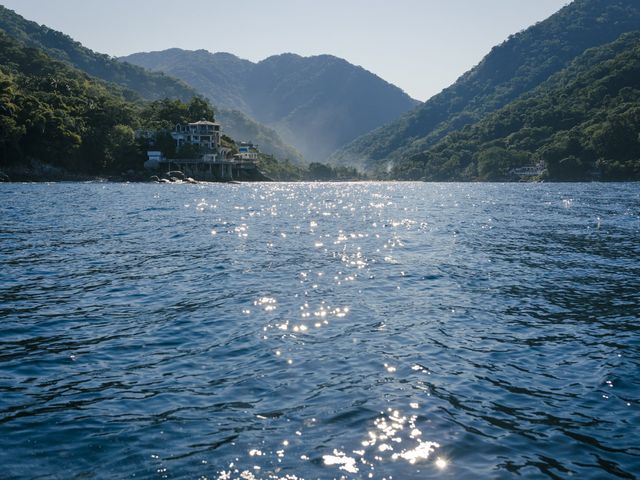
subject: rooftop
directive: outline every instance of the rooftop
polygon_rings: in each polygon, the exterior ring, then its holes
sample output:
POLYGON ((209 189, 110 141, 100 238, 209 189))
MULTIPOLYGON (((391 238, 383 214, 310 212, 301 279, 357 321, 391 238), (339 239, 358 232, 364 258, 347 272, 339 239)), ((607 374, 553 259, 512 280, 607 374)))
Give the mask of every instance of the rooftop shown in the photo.
POLYGON ((187 125, 220 125, 220 124, 216 122, 212 122, 203 120, 200 121, 187 123, 189 124, 187 125))

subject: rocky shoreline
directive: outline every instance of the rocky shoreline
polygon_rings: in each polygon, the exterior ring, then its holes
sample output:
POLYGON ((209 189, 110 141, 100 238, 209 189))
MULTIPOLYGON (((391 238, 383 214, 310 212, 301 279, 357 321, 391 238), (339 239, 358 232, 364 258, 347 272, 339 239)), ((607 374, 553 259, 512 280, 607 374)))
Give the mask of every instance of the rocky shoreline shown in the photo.
POLYGON ((261 173, 253 178, 239 178, 235 180, 218 180, 202 182, 187 176, 182 171, 173 171, 162 173, 153 173, 143 170, 138 171, 130 170, 119 174, 97 175, 78 173, 72 173, 60 168, 50 166, 45 164, 35 163, 29 167, 19 166, 0 169, 0 183, 8 182, 132 182, 169 183, 187 183, 191 184, 206 183, 237 183, 241 181, 274 181, 261 173))

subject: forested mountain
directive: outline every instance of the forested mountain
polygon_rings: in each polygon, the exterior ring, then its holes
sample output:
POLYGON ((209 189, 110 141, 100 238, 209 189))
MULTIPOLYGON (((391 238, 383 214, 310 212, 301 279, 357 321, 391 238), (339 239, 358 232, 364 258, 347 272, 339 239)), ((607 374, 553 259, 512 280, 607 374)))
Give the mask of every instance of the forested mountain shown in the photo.
POLYGON ((290 54, 273 56, 255 64, 226 53, 210 53, 203 50, 193 51, 171 49, 166 51, 134 54, 122 59, 153 70, 164 72, 182 79, 217 105, 240 109, 259 121, 276 129, 286 141, 300 150, 308 160, 322 161, 335 150, 362 134, 398 117, 418 103, 399 89, 364 69, 353 65, 342 59, 328 55, 306 57, 290 54))
POLYGON ((514 177, 509 173, 512 169, 543 160, 548 171, 548 178, 555 180, 640 180, 640 30, 622 35, 617 41, 587 50, 566 68, 533 90, 474 124, 447 136, 427 150, 398 165, 392 176, 401 178, 439 180, 455 178, 465 180, 508 180, 514 177))
MULTIPOLYGON (((64 62, 54 60, 41 50, 25 46, 0 30, 0 179, 8 178, 22 180, 81 179, 104 175, 130 179, 144 179, 147 175, 141 170, 149 147, 160 148, 169 156, 191 155, 192 152, 175 152, 175 140, 167 132, 177 123, 184 123, 196 118, 214 121, 214 112, 207 100, 194 96, 187 103, 175 98, 150 101, 128 100, 134 93, 114 84, 94 78, 64 62), (134 132, 139 129, 161 132, 151 140, 145 136, 137 137, 134 132)), ((258 168, 271 177, 284 180, 301 179, 358 179, 357 171, 343 167, 332 169, 324 165, 312 164, 304 168, 261 153, 257 161, 258 168)), ((223 136, 222 140, 226 147, 234 149, 233 139, 223 136)))
MULTIPOLYGON (((363 136, 332 156, 330 162, 337 164, 353 164, 383 171, 395 166, 402 169, 401 164, 420 152, 426 151, 446 135, 478 121, 540 85, 552 75, 562 70, 587 49, 614 41, 623 33, 640 29, 640 3, 636 0, 576 0, 548 19, 510 37, 507 41, 496 47, 475 67, 458 79, 454 84, 394 122, 363 136)), ((440 175, 427 172, 428 177, 440 175)), ((451 180, 457 176, 446 176, 451 180)))
MULTIPOLYGON (((0 29, 24 45, 42 50, 50 57, 67 63, 93 76, 125 87, 129 99, 135 99, 134 91, 141 99, 152 100, 171 98, 186 101, 197 95, 196 91, 178 79, 156 72, 152 72, 133 64, 118 61, 106 55, 97 53, 83 46, 65 34, 28 20, 0 5, 0 29)), ((216 114, 228 135, 241 140, 250 140, 259 143, 262 150, 282 159, 289 159, 300 162, 302 158, 301 154, 284 142, 275 131, 256 122, 236 109, 216 108, 216 114)))
POLYGON ((0 30, 0 167, 27 165, 32 160, 39 160, 75 173, 93 174, 119 171, 141 167, 144 157, 135 146, 134 129, 140 126, 140 107, 124 98, 124 91, 113 85, 96 80, 64 63, 53 60, 38 49, 26 47, 0 30))
POLYGON ((234 55, 226 53, 211 53, 205 50, 189 51, 177 48, 161 51, 137 53, 121 58, 122 61, 156 72, 165 72, 188 83, 192 88, 206 96, 217 105, 224 108, 236 109, 251 114, 251 110, 244 98, 244 90, 243 85, 248 74, 254 66, 252 62, 241 59, 234 55))

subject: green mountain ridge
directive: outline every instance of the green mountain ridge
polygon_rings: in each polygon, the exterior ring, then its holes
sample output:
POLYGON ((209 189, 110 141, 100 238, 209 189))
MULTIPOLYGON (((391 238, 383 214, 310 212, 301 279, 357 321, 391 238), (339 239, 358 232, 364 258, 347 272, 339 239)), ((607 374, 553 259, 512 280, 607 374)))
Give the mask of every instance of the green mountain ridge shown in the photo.
MULTIPOLYGON (((139 66, 117 60, 107 55, 94 52, 65 34, 31 21, 0 5, 0 28, 10 36, 26 46, 42 50, 52 58, 69 64, 95 77, 124 87, 123 95, 130 100, 142 99, 155 100, 170 98, 185 101, 199 95, 194 89, 177 79, 158 72, 152 72, 139 66)), ((217 117, 222 123, 226 133, 235 138, 255 141, 263 151, 282 159, 288 159, 299 163, 303 162, 302 155, 288 144, 272 129, 260 124, 236 109, 224 108, 216 108, 217 117)))
POLYGON ((239 110, 247 113, 250 109, 243 98, 241 77, 250 70, 253 64, 247 60, 243 60, 231 54, 221 52, 212 54, 205 50, 188 51, 178 48, 173 48, 159 52, 137 53, 121 58, 120 60, 146 69, 155 73, 169 72, 177 78, 190 77, 190 88, 203 93, 219 107, 239 110), (184 62, 185 56, 191 57, 192 61, 188 63, 184 62))
POLYGON ((635 0, 576 0, 547 19, 514 35, 491 51, 478 65, 463 75, 451 86, 393 122, 360 137, 330 157, 329 162, 333 164, 350 164, 382 172, 396 167, 402 169, 401 165, 410 158, 427 150, 448 134, 478 121, 535 88, 554 74, 562 70, 587 49, 612 42, 623 33, 640 29, 640 4, 635 0))
POLYGON ((401 90, 361 67, 355 66, 343 59, 329 55, 305 57, 290 53, 275 55, 256 63, 241 59, 228 53, 212 53, 202 50, 192 51, 170 49, 164 51, 132 54, 121 59, 143 67, 173 75, 184 81, 218 105, 236 108, 272 127, 289 143, 295 146, 310 160, 323 161, 334 151, 357 137, 397 117, 418 104, 401 90))
POLYGON ((394 177, 413 179, 444 180, 454 178, 465 180, 512 180, 511 169, 543 161, 548 171, 548 178, 556 180, 640 180, 640 31, 624 34, 614 42, 587 50, 569 65, 533 90, 477 122, 447 136, 425 151, 400 164, 393 172, 394 177))
POLYGON ((150 100, 156 100, 164 98, 175 98, 185 101, 198 94, 194 90, 184 83, 159 72, 149 72, 142 68, 135 65, 119 62, 107 55, 94 52, 65 34, 24 18, 0 4, 0 28, 13 38, 27 46, 45 51, 51 58, 68 63, 92 76, 120 85, 138 94, 143 98, 150 100))
POLYGON ((144 159, 135 144, 134 131, 140 124, 139 105, 126 99, 125 91, 113 84, 95 79, 63 62, 52 59, 39 49, 28 47, 0 31, 0 153, 0 164, 3 168, 27 166, 34 159, 75 173, 86 174, 111 173, 141 166, 144 159))

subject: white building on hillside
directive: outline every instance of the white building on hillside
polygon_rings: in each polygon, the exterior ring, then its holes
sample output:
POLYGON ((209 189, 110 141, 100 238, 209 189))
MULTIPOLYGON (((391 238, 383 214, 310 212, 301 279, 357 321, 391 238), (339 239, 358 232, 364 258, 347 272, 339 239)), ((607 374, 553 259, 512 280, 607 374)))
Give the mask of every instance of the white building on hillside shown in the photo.
POLYGON ((177 124, 174 131, 170 133, 175 140, 178 150, 184 145, 188 144, 192 145, 196 145, 208 150, 217 150, 220 144, 221 131, 219 123, 202 120, 197 122, 189 123, 185 125, 177 124))

